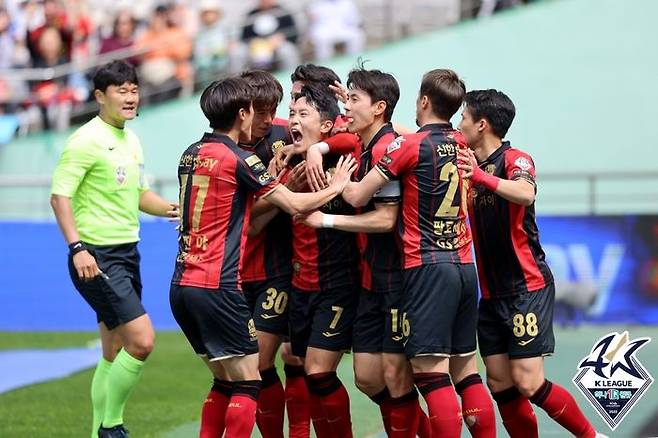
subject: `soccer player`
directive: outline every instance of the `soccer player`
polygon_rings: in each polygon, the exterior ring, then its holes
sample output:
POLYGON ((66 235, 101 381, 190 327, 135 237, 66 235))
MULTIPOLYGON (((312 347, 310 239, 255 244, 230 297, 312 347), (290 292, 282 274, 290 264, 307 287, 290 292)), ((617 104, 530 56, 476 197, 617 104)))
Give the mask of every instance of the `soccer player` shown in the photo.
POLYGON ((530 402, 544 409, 548 415, 577 437, 592 438, 598 435, 566 389, 545 379, 543 357, 554 353, 553 331, 554 281, 539 241, 534 208, 536 189, 534 161, 528 154, 511 146, 504 138, 515 116, 515 108, 510 98, 500 91, 491 89, 467 92, 459 128, 472 150, 460 150, 459 166, 472 181, 468 205, 475 247, 482 298, 479 305, 478 340, 487 371, 487 383, 497 404, 505 427, 511 437, 538 438, 538 424, 530 402))
MULTIPOLYGON (((290 302, 291 341, 293 354, 304 357, 307 384, 311 397, 311 417, 318 437, 352 437, 348 394, 335 372, 344 351, 350 350, 351 345, 352 323, 356 312, 358 272, 358 252, 355 236, 351 233, 335 230, 315 230, 297 221, 293 226, 293 286, 290 302)), ((289 122, 295 153, 303 156, 308 146, 329 136, 339 111, 335 97, 325 87, 317 85, 305 85, 295 99, 290 111, 289 122)), ((325 212, 352 213, 353 209, 337 196, 320 209, 325 212)), ((325 162, 327 170, 335 166, 337 156, 332 156, 325 162)))
POLYGON ((220 436, 224 428, 226 437, 249 437, 255 422, 256 406, 261 383, 258 367, 256 332, 249 308, 242 292, 240 270, 254 196, 264 199, 292 215, 317 208, 341 193, 353 170, 353 160, 340 160, 330 187, 317 193, 293 193, 272 178, 259 158, 238 146, 238 141, 250 141, 253 116, 252 90, 247 81, 241 78, 230 78, 210 84, 201 95, 201 107, 214 132, 203 135, 201 140, 189 146, 180 159, 178 172, 180 181, 181 219, 179 246, 170 294, 170 302, 174 316, 194 350, 206 363, 215 379, 208 397, 218 406, 212 416, 202 416, 202 436, 220 436))
POLYGON ((416 385, 427 402, 433 436, 459 437, 461 432, 461 415, 451 374, 462 397, 462 412, 472 418, 465 418, 473 435, 488 436, 495 432, 491 401, 477 373, 475 364, 477 280, 470 247, 471 240, 466 221, 465 191, 457 167, 457 151, 464 143, 448 121, 460 107, 465 91, 465 85, 453 71, 437 69, 424 74, 416 104, 417 124, 421 127, 418 133, 399 137, 387 146, 386 152, 374 168, 359 182, 350 182, 344 192, 343 197, 354 206, 364 206, 373 195, 391 180, 400 180, 402 195, 402 209, 398 227, 403 248, 402 266, 403 288, 402 325, 405 335, 405 352, 411 362, 416 385), (490 432, 480 434, 473 426, 490 432))
MULTIPOLYGON (((285 399, 290 401, 288 412, 291 438, 307 438, 310 431, 310 418, 308 394, 303 377, 303 363, 300 358, 292 358, 288 355, 284 355, 287 379, 288 397, 285 397, 284 388, 278 376, 275 366, 275 357, 283 339, 289 335, 288 306, 292 272, 292 226, 290 216, 273 209, 271 214, 276 215, 261 230, 254 226, 247 240, 242 268, 243 289, 253 317, 258 338, 259 354, 259 371, 263 382, 258 402, 257 424, 264 438, 283 438, 285 399)), ((277 150, 291 143, 287 121, 275 117, 277 107, 283 97, 283 88, 273 75, 267 71, 252 70, 240 74, 253 89, 254 114, 250 140, 239 145, 258 156, 267 168, 277 150)))
POLYGON ((75 287, 96 313, 102 345, 102 357, 98 363, 91 383, 91 395, 93 410, 92 437, 128 437, 123 424, 124 407, 132 389, 139 380, 144 363, 154 346, 154 332, 150 319, 141 303, 141 284, 137 243, 139 239, 139 211, 158 216, 178 217, 177 205, 164 200, 150 190, 145 178, 142 148, 137 136, 125 126, 125 122, 136 117, 139 100, 138 79, 134 68, 125 62, 115 61, 98 69, 93 78, 95 100, 100 106, 99 114, 76 131, 67 141, 53 176, 51 204, 62 233, 69 246, 69 272, 75 287))
MULTIPOLYGON (((379 405, 386 430, 390 437, 415 437, 418 427, 416 411, 421 412, 410 366, 404 354, 401 312, 402 284, 399 251, 392 231, 397 220, 400 197, 400 183, 396 180, 386 184, 358 214, 351 216, 326 214, 316 211, 304 219, 304 223, 315 228, 333 228, 345 231, 364 233, 358 236, 361 258, 361 289, 353 336, 354 368, 357 387, 379 405), (392 406, 398 415, 391 417, 392 406)), ((349 132, 356 133, 364 144, 356 179, 362 179, 386 153, 386 148, 397 136, 390 122, 399 97, 399 85, 392 75, 376 70, 365 70, 362 66, 349 72, 347 83, 349 89, 345 109, 349 132)), ((343 145, 338 143, 345 139, 335 136, 309 147, 325 154, 343 145)), ((423 414, 423 427, 419 433, 421 437, 428 436, 428 418, 423 414)))

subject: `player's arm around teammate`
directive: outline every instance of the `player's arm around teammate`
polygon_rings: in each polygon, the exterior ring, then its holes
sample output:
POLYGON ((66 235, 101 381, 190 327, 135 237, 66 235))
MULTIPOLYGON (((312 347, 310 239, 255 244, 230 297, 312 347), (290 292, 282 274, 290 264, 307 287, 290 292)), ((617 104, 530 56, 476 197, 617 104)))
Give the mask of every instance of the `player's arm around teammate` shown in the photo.
POLYGON ((542 408, 557 422, 576 436, 590 438, 598 435, 577 405, 575 399, 561 386, 546 379, 544 372, 544 356, 552 354, 555 342, 553 332, 554 281, 538 238, 534 204, 536 190, 534 162, 528 154, 512 147, 504 138, 515 116, 515 108, 508 96, 498 90, 477 90, 467 93, 459 127, 472 150, 460 151, 459 167, 472 182, 469 195, 469 215, 473 230, 482 298, 479 305, 478 334, 480 348, 487 370, 487 383, 498 405, 505 426, 511 437, 537 437, 539 433, 531 402, 542 408))
POLYGON ((100 68, 94 76, 94 95, 100 107, 99 115, 77 130, 68 140, 53 176, 51 204, 62 233, 69 246, 69 271, 74 285, 97 314, 103 352, 92 381, 92 397, 93 413, 92 436, 123 436, 123 410, 131 388, 137 383, 144 361, 153 349, 154 335, 152 324, 141 303, 141 284, 137 246, 139 238, 139 210, 159 216, 178 217, 177 204, 169 203, 150 191, 145 180, 142 149, 137 136, 125 127, 125 122, 135 117, 139 103, 138 81, 134 68, 118 60, 100 68))

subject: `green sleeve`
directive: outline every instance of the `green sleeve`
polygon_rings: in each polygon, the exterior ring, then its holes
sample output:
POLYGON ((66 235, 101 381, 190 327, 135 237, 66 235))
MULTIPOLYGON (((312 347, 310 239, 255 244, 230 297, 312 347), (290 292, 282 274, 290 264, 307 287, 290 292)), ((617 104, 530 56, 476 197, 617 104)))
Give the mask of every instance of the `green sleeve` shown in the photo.
POLYGON ((140 144, 139 149, 138 157, 139 171, 139 186, 140 194, 150 190, 150 185, 149 187, 148 179, 146 175, 145 170, 143 151, 140 144))
POLYGON ((93 152, 93 145, 89 144, 89 140, 78 137, 74 137, 69 140, 65 146, 53 176, 51 194, 73 197, 86 174, 94 164, 97 158, 93 152))

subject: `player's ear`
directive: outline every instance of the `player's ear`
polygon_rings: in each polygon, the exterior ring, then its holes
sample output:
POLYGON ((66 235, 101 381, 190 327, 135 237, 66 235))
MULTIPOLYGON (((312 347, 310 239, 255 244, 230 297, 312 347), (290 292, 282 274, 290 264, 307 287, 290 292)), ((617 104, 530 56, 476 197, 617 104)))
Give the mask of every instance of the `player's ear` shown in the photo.
POLYGON ((485 131, 488 125, 488 121, 486 119, 482 118, 477 122, 477 126, 478 132, 480 132, 481 133, 485 131))
POLYGON ((96 102, 100 105, 104 104, 105 102, 105 93, 102 91, 98 89, 95 89, 94 91, 94 95, 96 102))
POLYGON ((326 135, 330 133, 333 128, 334 123, 330 120, 325 120, 321 122, 320 128, 321 134, 326 135))
POLYGON ((375 115, 377 116, 381 115, 385 112, 387 105, 385 101, 381 100, 376 102, 375 103, 375 115))

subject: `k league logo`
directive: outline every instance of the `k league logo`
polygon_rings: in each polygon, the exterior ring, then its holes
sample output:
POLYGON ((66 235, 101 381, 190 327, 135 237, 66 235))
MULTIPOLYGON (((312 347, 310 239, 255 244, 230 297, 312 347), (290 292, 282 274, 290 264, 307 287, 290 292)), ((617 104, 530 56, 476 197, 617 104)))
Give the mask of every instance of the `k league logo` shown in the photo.
POLYGON ((573 377, 573 382, 606 422, 612 430, 616 428, 653 383, 653 379, 637 358, 636 354, 640 348, 651 341, 649 337, 640 338, 630 341, 628 332, 620 333, 614 332, 607 334, 596 342, 589 355, 582 360, 578 367, 580 371, 573 377))

